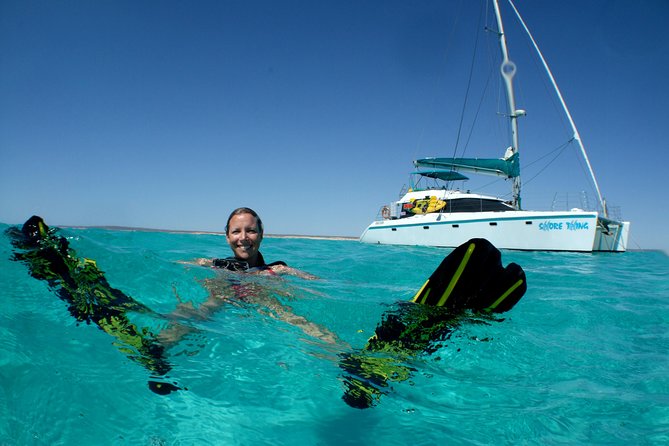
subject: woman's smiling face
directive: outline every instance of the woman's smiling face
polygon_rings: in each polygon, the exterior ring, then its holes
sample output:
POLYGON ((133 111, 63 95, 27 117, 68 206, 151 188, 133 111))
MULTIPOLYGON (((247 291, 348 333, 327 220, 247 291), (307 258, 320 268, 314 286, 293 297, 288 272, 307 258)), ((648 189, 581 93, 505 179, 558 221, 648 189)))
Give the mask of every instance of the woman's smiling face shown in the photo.
POLYGON ((229 222, 226 235, 226 239, 236 258, 247 261, 251 267, 256 266, 260 245, 262 241, 263 235, 257 221, 256 217, 248 213, 240 213, 242 214, 233 215, 229 222))

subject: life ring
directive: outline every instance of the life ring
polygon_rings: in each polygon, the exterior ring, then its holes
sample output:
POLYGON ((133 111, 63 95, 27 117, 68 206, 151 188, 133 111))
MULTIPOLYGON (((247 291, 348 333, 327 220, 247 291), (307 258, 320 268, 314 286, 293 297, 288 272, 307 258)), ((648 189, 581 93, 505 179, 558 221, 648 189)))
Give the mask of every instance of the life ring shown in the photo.
POLYGON ((390 219, 390 208, 387 206, 383 206, 381 210, 381 214, 384 219, 390 219))

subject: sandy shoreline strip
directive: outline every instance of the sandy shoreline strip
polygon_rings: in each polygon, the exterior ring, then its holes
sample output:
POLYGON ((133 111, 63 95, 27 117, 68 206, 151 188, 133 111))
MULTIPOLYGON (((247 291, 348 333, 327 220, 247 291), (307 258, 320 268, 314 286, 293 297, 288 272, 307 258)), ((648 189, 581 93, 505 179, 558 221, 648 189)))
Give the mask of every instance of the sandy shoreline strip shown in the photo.
POLYGON ((358 237, 344 236, 331 236, 309 235, 302 235, 280 234, 267 234, 263 237, 268 238, 288 238, 305 239, 328 240, 341 240, 358 241, 359 239, 358 237))
MULTIPOLYGON (((144 228, 136 227, 114 226, 60 226, 62 227, 76 229, 99 229, 123 231, 152 232, 177 233, 186 234, 220 235, 225 235, 225 232, 215 231, 176 230, 168 229, 144 228)), ((340 240, 357 241, 359 237, 345 236, 306 235, 290 234, 264 234, 265 238, 307 239, 324 240, 340 240)))

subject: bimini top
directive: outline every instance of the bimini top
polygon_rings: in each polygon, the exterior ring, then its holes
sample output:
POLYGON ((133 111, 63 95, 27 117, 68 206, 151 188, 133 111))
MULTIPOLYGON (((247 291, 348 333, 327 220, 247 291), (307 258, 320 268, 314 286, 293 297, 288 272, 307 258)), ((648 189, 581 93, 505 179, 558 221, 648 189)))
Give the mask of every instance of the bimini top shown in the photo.
POLYGON ((447 181, 468 180, 469 178, 463 175, 458 172, 452 170, 440 169, 434 169, 427 171, 420 171, 412 172, 413 174, 420 175, 426 177, 447 181))
POLYGON ((480 158, 426 158, 414 161, 414 165, 419 168, 431 168, 445 171, 454 170, 482 174, 492 175, 510 178, 518 177, 520 174, 519 160, 518 153, 514 153, 513 155, 507 158, 500 159, 480 158))

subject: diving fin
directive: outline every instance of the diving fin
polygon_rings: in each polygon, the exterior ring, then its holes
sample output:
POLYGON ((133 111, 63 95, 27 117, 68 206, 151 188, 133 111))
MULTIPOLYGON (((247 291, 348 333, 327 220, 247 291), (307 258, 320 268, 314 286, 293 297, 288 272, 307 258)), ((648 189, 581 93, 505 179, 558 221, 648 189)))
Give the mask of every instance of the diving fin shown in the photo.
POLYGON ((67 240, 48 227, 41 217, 33 216, 19 229, 13 226, 6 231, 15 249, 13 260, 20 261, 26 264, 32 277, 46 281, 59 298, 68 304, 68 311, 78 322, 92 323, 116 339, 119 349, 132 360, 141 364, 152 374, 149 388, 157 394, 166 394, 179 389, 177 385, 166 381, 166 375, 171 369, 171 365, 167 359, 165 348, 152 333, 133 324, 126 315, 126 311, 152 312, 149 308, 117 289, 111 287, 103 273, 92 260, 78 258, 76 252, 70 248, 67 240))
POLYGON ((525 293, 527 289, 526 277, 523 269, 517 263, 510 263, 507 267, 498 269, 478 290, 476 297, 471 303, 471 309, 475 311, 483 311, 499 313, 509 311, 522 297, 525 293))
POLYGON ((445 258, 413 298, 413 302, 426 305, 445 307, 454 310, 471 309, 477 311, 486 310, 496 312, 509 311, 526 291, 526 280, 524 272, 520 266, 512 263, 506 269, 502 265, 500 251, 486 239, 474 238, 459 246, 445 258))
POLYGON ((375 406, 382 395, 389 392, 389 382, 399 382, 408 379, 415 370, 406 363, 414 355, 433 352, 435 343, 448 337, 462 319, 465 311, 501 313, 510 310, 522 297, 527 289, 525 273, 519 265, 511 263, 506 267, 502 266, 500 251, 487 240, 476 237, 459 246, 445 258, 411 300, 399 304, 396 310, 386 312, 364 348, 340 355, 340 367, 344 372, 344 401, 351 407, 362 409, 375 406))

